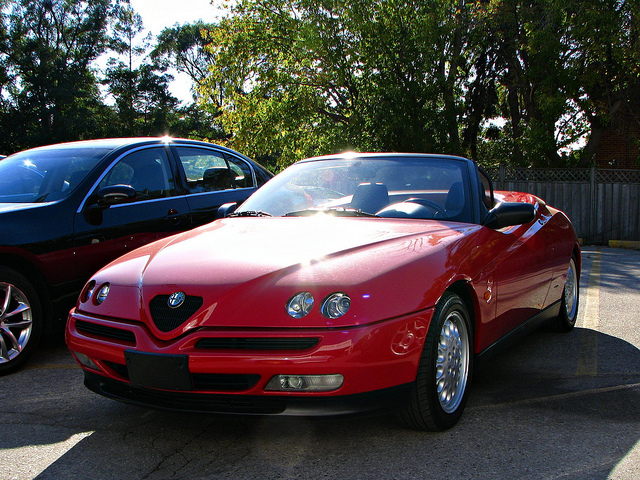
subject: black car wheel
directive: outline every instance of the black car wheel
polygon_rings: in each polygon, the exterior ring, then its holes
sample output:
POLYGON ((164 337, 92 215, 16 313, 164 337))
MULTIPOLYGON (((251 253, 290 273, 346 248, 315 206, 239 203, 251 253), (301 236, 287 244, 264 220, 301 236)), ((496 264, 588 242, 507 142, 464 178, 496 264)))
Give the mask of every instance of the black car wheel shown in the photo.
POLYGON ((426 337, 417 375, 410 396, 400 412, 403 421, 409 426, 420 430, 441 431, 452 427, 459 419, 464 409, 468 395, 468 386, 471 376, 473 354, 472 350, 470 318, 466 306, 458 295, 447 291, 437 306, 426 337))
POLYGON ((575 259, 571 258, 566 276, 559 315, 550 324, 552 330, 560 332, 568 332, 572 330, 575 325, 578 316, 579 296, 579 279, 575 259))
POLYGON ((9 268, 0 267, 0 376, 9 373, 21 367, 26 361, 38 343, 42 329, 42 317, 39 299, 35 290, 28 280, 23 275, 9 268))

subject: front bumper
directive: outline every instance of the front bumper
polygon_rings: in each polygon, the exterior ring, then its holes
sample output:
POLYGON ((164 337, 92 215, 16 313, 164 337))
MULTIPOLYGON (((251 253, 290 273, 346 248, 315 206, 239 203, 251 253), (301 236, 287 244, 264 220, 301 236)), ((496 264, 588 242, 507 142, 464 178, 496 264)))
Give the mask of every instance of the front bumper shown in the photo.
POLYGON ((309 415, 343 414, 387 408, 401 400, 415 379, 425 337, 434 310, 430 309, 415 314, 366 325, 339 329, 267 329, 253 330, 199 329, 170 341, 162 341, 153 337, 144 324, 89 316, 75 310, 70 313, 66 334, 67 344, 85 371, 85 385, 93 391, 110 398, 136 404, 166 409, 203 412, 309 415), (265 386, 275 375, 330 375, 341 374, 345 380, 340 388, 329 392, 266 391, 265 386), (156 378, 147 385, 139 383, 140 368, 132 382, 127 360, 131 361, 132 353, 134 358, 153 354, 143 371, 156 378), (180 357, 184 360, 180 366, 185 371, 186 382, 162 381, 167 361, 180 357), (156 369, 153 356, 161 357, 156 369))
POLYGON ((403 385, 373 392, 349 395, 338 395, 321 397, 293 395, 237 395, 184 392, 137 388, 125 382, 117 381, 89 371, 85 371, 84 385, 94 392, 112 399, 136 405, 173 411, 251 415, 273 415, 306 416, 345 415, 357 413, 380 412, 394 410, 404 401, 409 393, 411 384, 403 385))

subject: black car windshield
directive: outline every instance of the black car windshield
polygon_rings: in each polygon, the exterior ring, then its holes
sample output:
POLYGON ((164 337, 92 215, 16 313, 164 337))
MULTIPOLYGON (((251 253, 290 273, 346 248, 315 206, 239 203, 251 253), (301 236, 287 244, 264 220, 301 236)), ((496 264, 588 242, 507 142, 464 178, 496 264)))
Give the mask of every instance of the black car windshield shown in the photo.
POLYGON ((34 203, 55 201, 65 197, 71 193, 97 164, 111 149, 107 148, 42 148, 24 151, 7 157, 0 162, 0 203, 34 203))
POLYGON ((327 157, 295 164, 272 179, 247 200, 236 212, 251 211, 263 212, 275 216, 306 216, 316 213, 321 213, 342 216, 374 216, 390 218, 434 219, 470 222, 472 217, 467 166, 465 162, 455 158, 409 155, 388 155, 384 156, 327 157))

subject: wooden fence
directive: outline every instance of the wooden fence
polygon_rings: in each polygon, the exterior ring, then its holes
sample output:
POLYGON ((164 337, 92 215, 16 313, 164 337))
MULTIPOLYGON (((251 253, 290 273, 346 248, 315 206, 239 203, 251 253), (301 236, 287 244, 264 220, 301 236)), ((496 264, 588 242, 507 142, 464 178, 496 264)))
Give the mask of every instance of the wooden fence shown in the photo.
POLYGON ((588 169, 533 169, 501 167, 487 170, 494 183, 495 190, 510 190, 531 193, 541 198, 548 204, 565 212, 572 221, 580 237, 588 244, 603 244, 611 240, 640 241, 640 170, 588 169))

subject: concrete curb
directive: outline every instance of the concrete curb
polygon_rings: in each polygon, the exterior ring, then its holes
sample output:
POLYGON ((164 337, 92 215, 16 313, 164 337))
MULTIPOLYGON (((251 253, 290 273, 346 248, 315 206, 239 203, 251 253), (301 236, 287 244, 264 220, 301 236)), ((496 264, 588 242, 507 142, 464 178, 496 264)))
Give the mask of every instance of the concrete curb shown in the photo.
POLYGON ((610 246, 608 247, 619 248, 623 248, 640 250, 640 241, 631 241, 613 240, 609 240, 608 245, 610 246))

